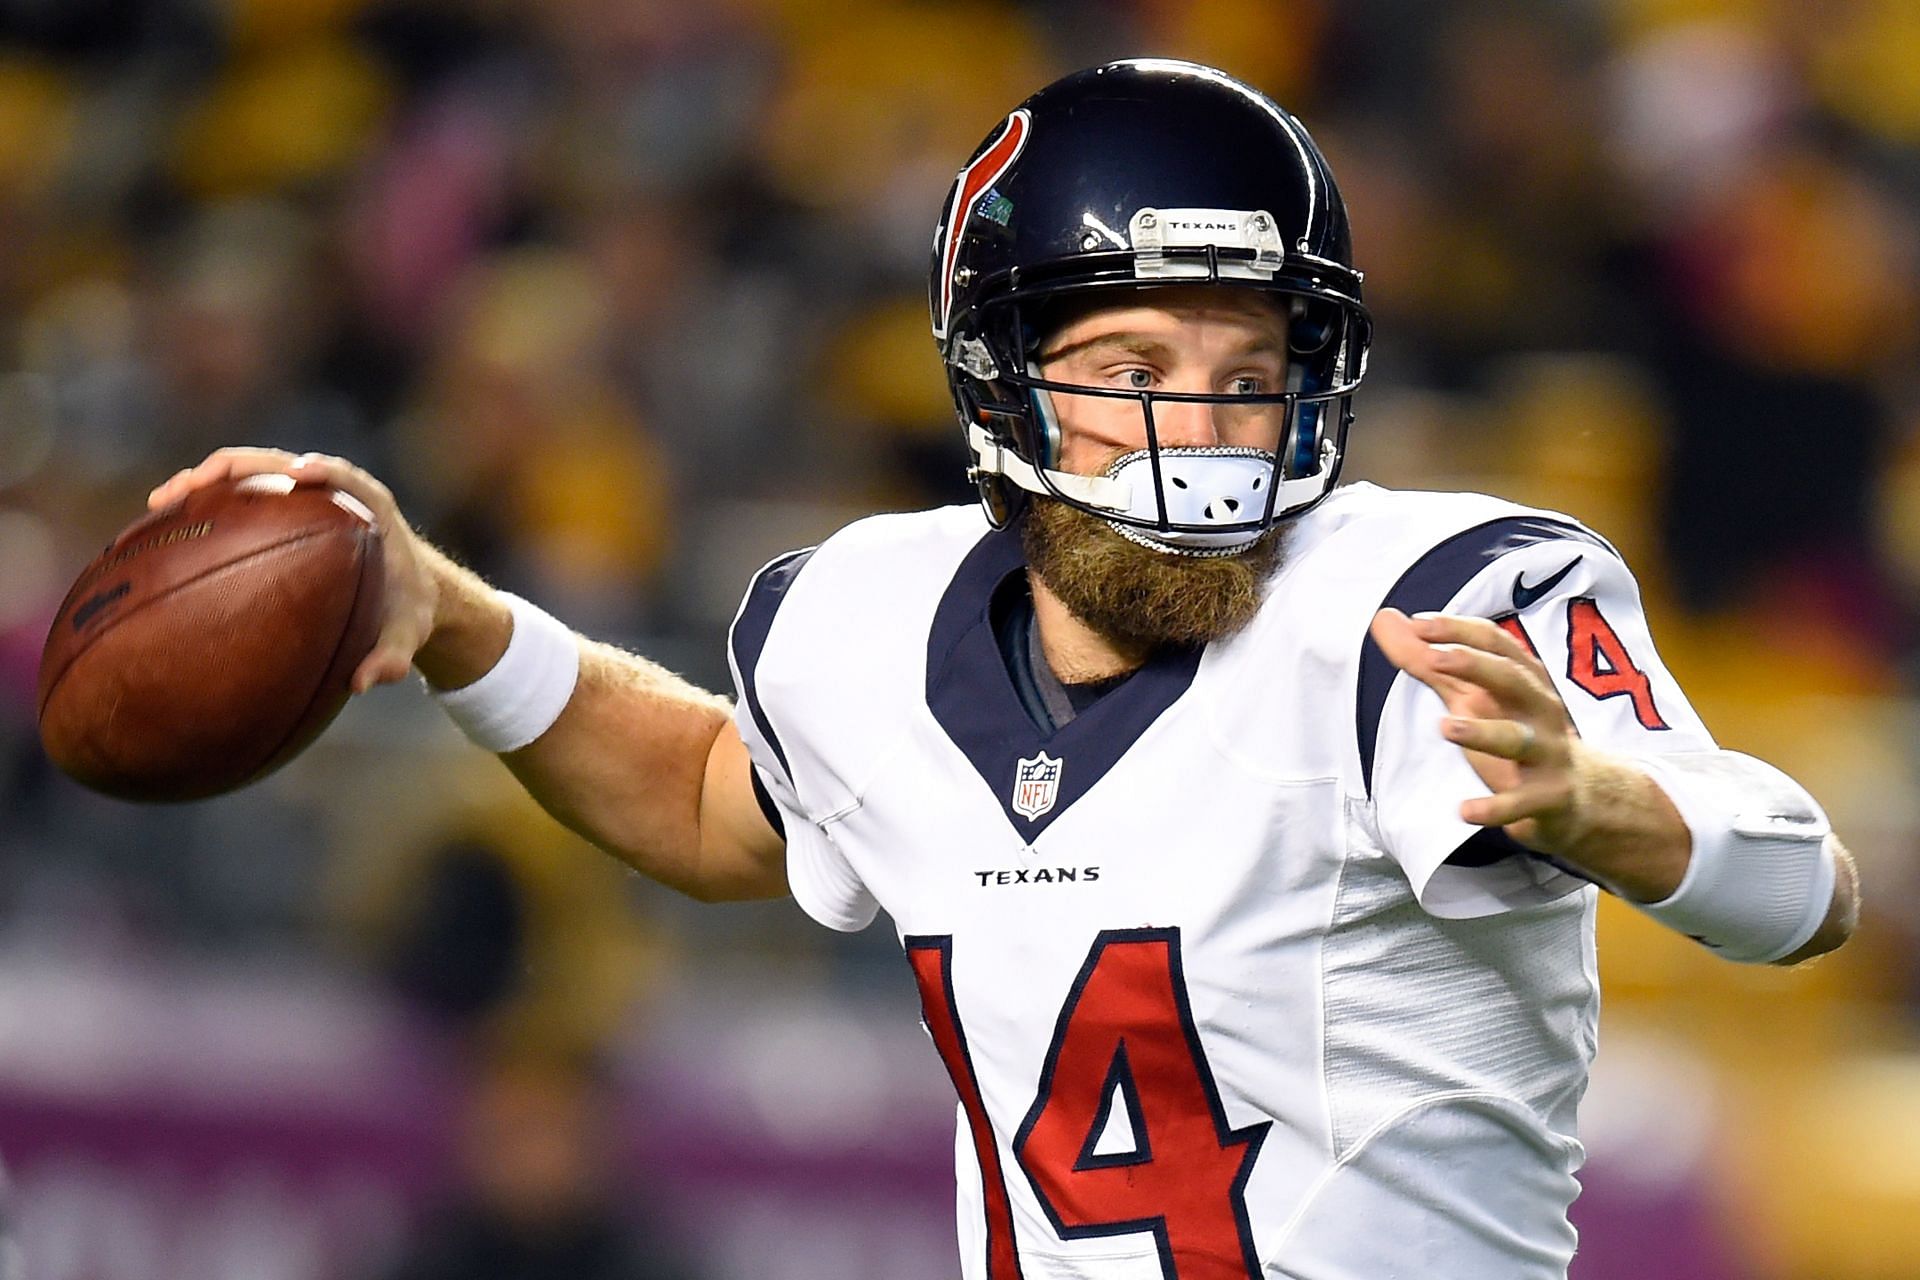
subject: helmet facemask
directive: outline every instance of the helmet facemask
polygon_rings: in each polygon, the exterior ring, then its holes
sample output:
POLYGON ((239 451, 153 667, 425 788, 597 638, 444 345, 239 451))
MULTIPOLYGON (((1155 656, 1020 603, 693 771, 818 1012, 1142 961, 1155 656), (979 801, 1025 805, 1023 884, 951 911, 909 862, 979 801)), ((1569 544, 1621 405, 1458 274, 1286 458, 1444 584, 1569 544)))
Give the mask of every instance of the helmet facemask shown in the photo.
POLYGON ((1286 317, 1285 389, 1246 394, 1135 389, 1061 381, 1041 374, 1042 336, 1058 331, 1061 302, 1080 313, 1101 303, 1152 302, 1153 286, 1122 278, 1110 284, 1008 292, 956 323, 950 374, 957 400, 968 407, 975 479, 994 524, 1009 523, 1029 493, 1051 498, 1106 520, 1123 537, 1168 554, 1203 557, 1238 554, 1275 525, 1319 502, 1337 480, 1355 388, 1363 371, 1370 326, 1359 304, 1215 276, 1213 281, 1184 279, 1168 283, 1262 289, 1286 317), (1097 415, 1112 423, 1124 403, 1138 411, 1137 426, 1119 434, 1142 442, 1113 456, 1098 475, 1061 471, 1063 416, 1068 423, 1097 415), (1167 444, 1165 427, 1177 414, 1209 413, 1218 441, 1200 445, 1167 444))

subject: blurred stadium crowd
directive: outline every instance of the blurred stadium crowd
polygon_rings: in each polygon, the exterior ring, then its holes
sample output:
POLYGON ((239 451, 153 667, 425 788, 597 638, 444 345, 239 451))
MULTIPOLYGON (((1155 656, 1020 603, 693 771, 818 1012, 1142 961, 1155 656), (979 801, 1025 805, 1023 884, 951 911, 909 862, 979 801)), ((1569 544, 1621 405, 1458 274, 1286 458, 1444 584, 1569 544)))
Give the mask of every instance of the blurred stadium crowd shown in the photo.
MULTIPOLYGON (((1848 952, 1803 974, 1733 972, 1619 911, 1605 915, 1606 1047, 1585 1120, 1593 1156, 1581 1280, 1911 1278, 1920 1245, 1920 1069, 1911 1024, 1920 989, 1914 681, 1920 662, 1920 7, 1908 0, 837 0, 8 0, 0 5, 0 1027, 0 1153, 14 1162, 21 1239, 44 1277, 370 1275, 398 1265, 415 1212, 467 1185, 468 1216, 428 1219, 467 1243, 551 1208, 685 1195, 671 1248, 715 1276, 940 1275, 952 1270, 943 1080, 913 1039, 910 986, 883 929, 851 942, 825 937, 785 907, 694 909, 634 881, 538 822, 409 689, 364 698, 307 758, 252 792, 194 809, 138 811, 79 793, 37 754, 33 712, 38 648, 66 582, 168 473, 229 442, 346 454, 391 483, 417 526, 498 583, 724 689, 723 631, 752 568, 867 511, 965 500, 964 459, 924 317, 929 235, 952 172, 1011 104, 1064 70, 1142 51, 1211 61, 1263 87, 1305 119, 1341 175, 1379 336, 1347 475, 1403 486, 1478 488, 1573 512, 1619 543, 1641 575, 1664 654, 1723 743, 1775 760, 1828 800, 1866 872, 1868 928, 1848 952), (277 1161, 233 1136, 277 1106, 324 1131, 376 1195, 286 1227, 320 1199, 244 1185, 207 1211, 180 1187, 277 1161), (926 1192, 862 1220, 765 1206, 834 1177, 926 1192), (759 1118, 718 1155, 709 1130, 745 1096, 759 1118), (146 1213, 134 1245, 103 1253, 95 1221, 146 1213), (818 1150, 828 1134, 838 1165, 774 1160, 769 1145, 818 1150), (336 1256, 313 1242, 359 1233, 377 1244, 336 1256), (718 1036, 757 1062, 704 1063, 718 1036), (817 1075, 874 1100, 852 1110, 817 1075), (181 1140, 127 1145, 128 1125, 181 1140)), ((652 1276, 661 1249, 625 1244, 650 1262, 572 1264, 569 1276, 652 1276)), ((419 1277, 463 1275, 446 1241, 419 1277)))

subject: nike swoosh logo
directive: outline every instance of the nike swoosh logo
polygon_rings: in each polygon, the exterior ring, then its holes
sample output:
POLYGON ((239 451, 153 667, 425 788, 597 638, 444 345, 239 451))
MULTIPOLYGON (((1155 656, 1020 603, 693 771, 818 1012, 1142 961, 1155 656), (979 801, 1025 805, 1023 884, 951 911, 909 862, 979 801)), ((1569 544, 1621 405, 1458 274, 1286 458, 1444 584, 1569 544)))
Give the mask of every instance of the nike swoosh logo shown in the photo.
POLYGON ((1516 612, 1524 612, 1558 585, 1583 559, 1583 555, 1576 555, 1573 560, 1551 575, 1537 584, 1529 585, 1524 581, 1524 571, 1516 576, 1513 589, 1513 605, 1516 612))

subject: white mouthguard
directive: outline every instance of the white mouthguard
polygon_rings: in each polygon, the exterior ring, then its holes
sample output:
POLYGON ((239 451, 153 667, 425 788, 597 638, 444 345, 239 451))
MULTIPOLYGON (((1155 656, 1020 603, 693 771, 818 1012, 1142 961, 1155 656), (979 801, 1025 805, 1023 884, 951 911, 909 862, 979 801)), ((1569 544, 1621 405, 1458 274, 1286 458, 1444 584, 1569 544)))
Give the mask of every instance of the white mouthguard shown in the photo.
MULTIPOLYGON (((1158 453, 1168 524, 1232 526, 1217 532, 1165 532, 1114 522, 1111 526, 1128 539, 1162 552, 1195 556, 1230 555, 1256 542, 1265 530, 1251 526, 1265 513, 1275 474, 1274 455, 1249 447, 1206 446, 1162 448, 1158 453)), ((1152 451, 1141 449, 1120 456, 1107 468, 1106 477, 1126 485, 1127 505, 1115 513, 1158 524, 1161 514, 1154 479, 1152 451)))

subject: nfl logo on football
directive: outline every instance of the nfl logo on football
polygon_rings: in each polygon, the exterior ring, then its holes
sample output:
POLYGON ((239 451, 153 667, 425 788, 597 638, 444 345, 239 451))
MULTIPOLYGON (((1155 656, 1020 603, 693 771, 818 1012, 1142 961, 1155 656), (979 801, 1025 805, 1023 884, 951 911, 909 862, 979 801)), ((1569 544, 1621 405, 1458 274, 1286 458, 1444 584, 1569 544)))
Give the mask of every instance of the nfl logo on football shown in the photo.
POLYGON ((1011 807, 1017 813, 1030 821, 1050 811, 1056 803, 1062 766, 1062 760, 1051 757, 1042 751, 1033 757, 1020 759, 1017 764, 1011 807))

